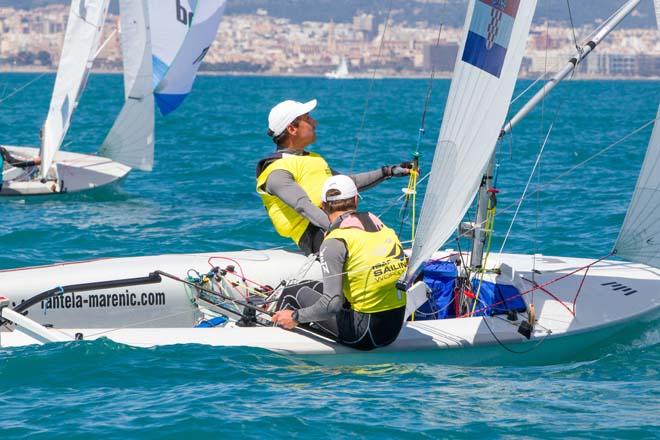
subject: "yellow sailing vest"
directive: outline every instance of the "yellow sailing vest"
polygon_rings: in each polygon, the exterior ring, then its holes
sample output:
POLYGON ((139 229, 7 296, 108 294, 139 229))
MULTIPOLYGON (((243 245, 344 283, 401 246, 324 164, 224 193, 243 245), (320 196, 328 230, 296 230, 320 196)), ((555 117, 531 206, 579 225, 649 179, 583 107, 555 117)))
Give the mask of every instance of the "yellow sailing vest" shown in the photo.
POLYGON ((407 268, 407 262, 401 245, 395 232, 391 229, 383 225, 382 229, 376 232, 370 232, 354 227, 332 229, 325 239, 340 239, 345 242, 347 249, 347 259, 344 264, 343 289, 345 297, 351 304, 353 310, 364 313, 373 313, 396 309, 405 306, 406 302, 405 292, 398 291, 395 286, 397 281, 407 268))
POLYGON ((268 165, 257 177, 256 191, 260 196, 270 218, 276 230, 281 236, 289 237, 297 244, 310 222, 276 196, 269 194, 263 188, 270 173, 276 170, 283 170, 288 171, 307 194, 313 204, 321 207, 321 192, 325 180, 332 175, 331 171, 327 163, 320 155, 311 152, 307 155, 295 155, 285 154, 268 165))

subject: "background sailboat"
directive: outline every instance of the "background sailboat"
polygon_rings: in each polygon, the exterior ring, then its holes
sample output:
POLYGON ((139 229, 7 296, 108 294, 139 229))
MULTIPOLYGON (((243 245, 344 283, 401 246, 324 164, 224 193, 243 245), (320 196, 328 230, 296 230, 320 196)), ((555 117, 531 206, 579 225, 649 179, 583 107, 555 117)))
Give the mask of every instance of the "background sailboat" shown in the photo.
POLYGON ((225 0, 191 0, 163 2, 162 0, 149 0, 153 58, 153 85, 156 102, 162 114, 166 115, 178 108, 191 90, 197 72, 203 59, 215 38, 225 5, 225 0))
POLYGON ((109 0, 73 0, 49 111, 43 130, 42 145, 38 152, 35 148, 7 146, 12 153, 25 157, 41 156, 41 165, 38 171, 34 169, 19 173, 7 170, 12 179, 5 180, 0 195, 43 195, 82 191, 106 185, 121 179, 133 168, 149 171, 153 168, 154 145, 154 87, 156 100, 164 115, 180 105, 191 89, 199 66, 215 37, 224 7, 225 0, 177 1, 166 4, 152 0, 120 0, 121 33, 125 102, 110 131, 100 147, 99 156, 60 151, 96 56, 109 0))
POLYGON ((342 55, 340 63, 334 71, 325 73, 325 77, 331 79, 352 79, 354 76, 350 75, 346 58, 342 55))

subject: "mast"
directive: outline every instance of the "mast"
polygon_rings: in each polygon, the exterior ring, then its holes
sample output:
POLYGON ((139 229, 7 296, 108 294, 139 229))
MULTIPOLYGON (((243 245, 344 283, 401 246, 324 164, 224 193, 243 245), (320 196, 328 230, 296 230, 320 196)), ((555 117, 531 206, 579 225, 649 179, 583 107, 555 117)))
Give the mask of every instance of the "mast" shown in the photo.
POLYGON ((486 222, 488 201, 490 195, 489 190, 492 190, 493 171, 495 158, 494 153, 488 164, 486 173, 483 175, 481 184, 479 188, 478 197, 478 203, 477 216, 473 231, 473 245, 470 260, 470 267, 475 268, 481 268, 482 264, 484 246, 486 238, 487 228, 486 222))
POLYGON ((482 0, 471 0, 468 5, 462 40, 445 108, 432 165, 405 279, 406 284, 414 280, 423 264, 451 237, 472 204, 481 182, 481 177, 487 168, 506 118, 522 59, 536 5, 536 0, 497 2, 482 0))
POLYGON ((83 91, 96 54, 102 29, 105 19, 109 0, 72 0, 71 6, 56 78, 50 103, 49 112, 43 127, 43 136, 40 153, 41 161, 41 167, 40 178, 46 179, 50 170, 55 154, 59 149, 69 128, 72 115, 77 106, 83 91))
MULTIPOLYGON (((608 20, 603 23, 588 42, 579 48, 577 53, 572 57, 560 71, 551 77, 541 89, 505 124, 500 133, 500 139, 509 132, 539 103, 564 79, 571 73, 623 19, 631 13, 641 0, 629 0, 608 20)), ((491 190, 492 173, 495 157, 492 155, 485 175, 484 173, 478 195, 477 217, 474 229, 473 243, 470 264, 471 268, 478 268, 482 266, 484 242, 487 233, 485 223, 488 206, 489 190, 491 190)))

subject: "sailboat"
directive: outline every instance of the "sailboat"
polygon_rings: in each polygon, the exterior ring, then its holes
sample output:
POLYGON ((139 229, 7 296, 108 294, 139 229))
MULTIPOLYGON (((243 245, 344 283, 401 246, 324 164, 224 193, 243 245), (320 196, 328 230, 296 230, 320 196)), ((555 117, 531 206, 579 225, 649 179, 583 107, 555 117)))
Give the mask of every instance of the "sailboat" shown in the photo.
POLYGON ((85 87, 95 59, 100 51, 99 44, 107 12, 109 0, 72 0, 60 61, 47 117, 41 132, 41 147, 5 146, 16 157, 29 158, 40 156, 41 166, 24 170, 8 167, 3 172, 2 196, 46 195, 79 192, 104 186, 124 178, 133 168, 150 172, 153 167, 154 145, 154 97, 162 113, 170 113, 181 104, 189 92, 200 64, 214 39, 224 8, 225 0, 186 1, 162 3, 155 0, 120 0, 121 31, 120 35, 123 60, 124 104, 96 155, 67 152, 60 150, 85 87))
MULTIPOLYGON (((488 201, 492 196, 489 168, 496 143, 520 118, 504 123, 537 1, 505 3, 471 0, 431 172, 407 272, 400 285, 407 290, 407 314, 409 318, 394 344, 364 353, 341 345, 310 327, 288 331, 269 325, 272 301, 283 288, 321 277, 318 261, 300 254, 279 250, 105 259, 1 272, 0 311, 0 347, 104 338, 138 347, 191 343, 213 346, 243 346, 259 348, 321 363, 334 364, 431 361, 464 364, 491 364, 499 362, 544 363, 572 360, 611 337, 643 323, 655 325, 660 318, 660 225, 654 207, 660 206, 660 123, 655 123, 640 176, 620 234, 611 255, 595 259, 502 253, 488 257, 483 248, 490 227, 488 205, 481 202, 476 224, 471 227, 474 245, 472 252, 437 251, 458 227, 474 197, 488 201), (446 306, 431 311, 431 319, 419 319, 430 298, 437 305, 444 297, 446 306), (427 276, 433 264, 443 269, 427 276), (123 277, 108 281, 108 273, 123 277), (461 123, 467 116, 474 124, 461 123), (494 20, 499 26, 484 27, 494 20)), ((560 78, 570 72, 642 0, 630 0, 598 29, 576 56, 530 102, 549 91, 560 78)), ((660 22, 660 0, 654 0, 657 14, 660 22)))
POLYGON ((329 79, 351 79, 354 77, 350 75, 346 58, 342 55, 340 63, 335 71, 325 73, 325 77, 329 79))

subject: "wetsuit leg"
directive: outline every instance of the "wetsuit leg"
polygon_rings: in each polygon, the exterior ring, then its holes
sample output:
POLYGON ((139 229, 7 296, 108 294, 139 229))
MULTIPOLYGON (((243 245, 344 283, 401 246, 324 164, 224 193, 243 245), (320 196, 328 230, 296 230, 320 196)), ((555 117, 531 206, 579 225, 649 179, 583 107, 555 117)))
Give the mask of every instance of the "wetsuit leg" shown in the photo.
MULTIPOLYGON (((322 295, 323 289, 323 283, 319 281, 306 281, 294 286, 285 287, 277 305, 277 310, 288 309, 298 309, 308 307, 317 302, 322 295)), ((310 328, 319 328, 323 331, 336 338, 338 333, 336 318, 324 321, 310 323, 310 328)))
POLYGON ((337 319, 339 335, 339 341, 343 344, 361 350, 369 350, 387 345, 395 341, 404 323, 405 307, 401 307, 393 310, 368 314, 347 310, 341 312, 337 319))

